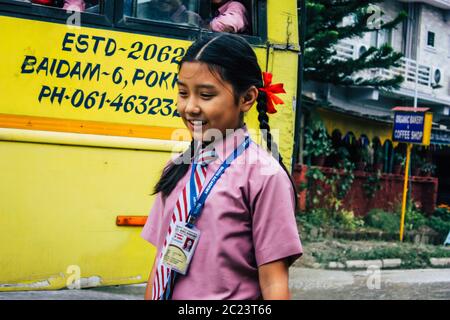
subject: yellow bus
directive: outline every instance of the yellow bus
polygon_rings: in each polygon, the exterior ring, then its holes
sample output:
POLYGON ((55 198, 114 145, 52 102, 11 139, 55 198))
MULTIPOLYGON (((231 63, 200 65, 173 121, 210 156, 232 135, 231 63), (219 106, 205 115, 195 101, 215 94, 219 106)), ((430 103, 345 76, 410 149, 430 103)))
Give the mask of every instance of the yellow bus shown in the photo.
MULTIPOLYGON (((57 289, 74 286, 89 287, 146 282, 156 251, 139 236, 153 201, 152 191, 164 165, 173 154, 186 146, 191 137, 178 133, 184 127, 176 110, 176 84, 178 63, 191 42, 209 31, 205 22, 199 23, 195 19, 177 20, 168 15, 149 14, 151 2, 169 2, 160 0, 124 0, 82 1, 83 9, 64 6, 65 1, 46 1, 0 0, 0 291, 57 289)), ((242 0, 248 11, 249 27, 244 37, 253 45, 263 70, 274 73, 274 81, 284 83, 287 93, 282 97, 285 103, 270 120, 271 127, 278 130, 281 155, 289 162, 293 153, 298 59, 299 55, 297 0, 242 0)), ((171 0, 207 22, 212 13, 209 0, 171 0)), ((254 107, 245 117, 255 142, 261 143, 256 111, 254 107)))

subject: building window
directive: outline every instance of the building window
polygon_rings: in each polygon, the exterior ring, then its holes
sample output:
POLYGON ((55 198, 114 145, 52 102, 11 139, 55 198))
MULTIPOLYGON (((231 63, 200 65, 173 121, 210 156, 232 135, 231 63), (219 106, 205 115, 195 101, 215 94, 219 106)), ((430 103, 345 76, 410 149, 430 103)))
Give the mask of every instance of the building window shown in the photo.
POLYGON ((427 46, 434 48, 435 46, 435 33, 430 31, 428 31, 427 34, 427 46))
POLYGON ((392 34, 391 30, 388 30, 384 29, 382 30, 378 30, 374 32, 371 33, 371 46, 378 48, 386 44, 391 45, 392 41, 392 34))

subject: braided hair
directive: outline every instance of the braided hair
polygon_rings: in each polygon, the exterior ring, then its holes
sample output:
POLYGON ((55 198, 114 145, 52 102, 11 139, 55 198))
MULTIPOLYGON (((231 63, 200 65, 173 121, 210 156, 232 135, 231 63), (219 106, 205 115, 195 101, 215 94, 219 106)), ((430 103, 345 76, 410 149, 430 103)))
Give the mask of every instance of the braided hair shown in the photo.
MULTIPOLYGON (((248 91, 253 86, 259 88, 263 88, 262 72, 253 49, 242 37, 232 34, 225 33, 218 36, 206 36, 201 38, 192 44, 189 48, 179 64, 179 68, 186 62, 200 62, 205 63, 213 74, 218 74, 222 80, 231 84, 234 92, 235 102, 238 103, 240 97, 248 91)), ((297 192, 295 184, 290 174, 284 164, 281 156, 278 151, 278 147, 275 142, 270 131, 269 120, 267 113, 267 94, 263 91, 259 90, 257 101, 257 106, 259 125, 268 149, 279 163, 290 179, 294 191, 296 210, 297 208, 297 192)), ((164 170, 162 175, 155 187, 154 193, 162 192, 162 196, 166 197, 170 194, 177 184, 189 169, 189 163, 177 163, 171 162, 164 170)), ((187 156, 192 156, 194 151, 194 141, 191 141, 191 146, 180 156, 184 158, 187 156)), ((243 113, 240 118, 243 119, 243 113)))

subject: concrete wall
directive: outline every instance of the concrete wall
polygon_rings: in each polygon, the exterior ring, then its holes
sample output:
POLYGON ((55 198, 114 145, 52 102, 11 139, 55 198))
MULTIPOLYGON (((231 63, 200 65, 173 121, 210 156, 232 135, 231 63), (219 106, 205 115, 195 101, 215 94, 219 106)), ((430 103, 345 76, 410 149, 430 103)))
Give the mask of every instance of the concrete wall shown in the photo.
POLYGON ((418 60, 423 63, 429 64, 440 69, 442 74, 442 78, 441 82, 442 88, 433 90, 433 92, 437 97, 450 99, 450 90, 449 86, 450 80, 450 19, 446 19, 446 11, 422 3, 422 7, 420 19, 420 47, 418 53, 418 60), (435 33, 435 47, 431 48, 427 46, 427 31, 431 31, 435 33))
MULTIPOLYGON (((354 181, 343 202, 344 209, 352 210, 356 216, 365 216, 371 209, 378 208, 391 212, 398 208, 401 203, 403 188, 403 175, 397 174, 382 174, 380 181, 381 190, 375 193, 372 198, 368 198, 365 194, 363 185, 366 183, 368 177, 374 173, 354 171, 354 181)), ((414 202, 427 214, 431 214, 435 209, 437 195, 438 179, 433 177, 410 177, 412 188, 411 195, 414 202)), ((306 174, 308 167, 304 165, 295 167, 294 178, 298 186, 307 181, 306 174)), ((318 183, 323 187, 323 192, 317 207, 322 207, 326 204, 326 200, 330 193, 330 187, 320 182, 314 182, 310 190, 314 190, 318 183)), ((306 190, 300 193, 299 198, 299 207, 304 210, 307 206, 306 196, 306 190)), ((320 170, 327 175, 331 175, 333 168, 328 168, 324 167, 320 170)))

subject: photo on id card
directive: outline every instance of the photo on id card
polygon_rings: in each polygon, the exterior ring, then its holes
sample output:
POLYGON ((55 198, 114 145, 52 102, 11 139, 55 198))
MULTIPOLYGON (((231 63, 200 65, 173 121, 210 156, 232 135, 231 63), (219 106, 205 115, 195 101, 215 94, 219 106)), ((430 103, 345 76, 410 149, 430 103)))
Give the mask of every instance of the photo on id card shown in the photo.
POLYGON ((181 224, 176 224, 174 232, 170 240, 165 252, 163 256, 163 264, 167 267, 181 274, 185 275, 194 252, 200 235, 200 231, 196 229, 192 229, 185 226, 181 224))

